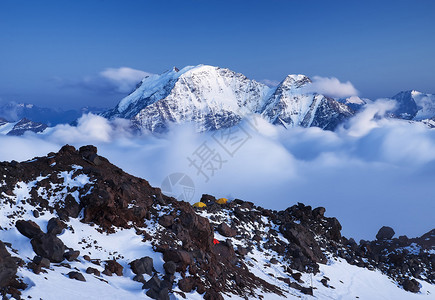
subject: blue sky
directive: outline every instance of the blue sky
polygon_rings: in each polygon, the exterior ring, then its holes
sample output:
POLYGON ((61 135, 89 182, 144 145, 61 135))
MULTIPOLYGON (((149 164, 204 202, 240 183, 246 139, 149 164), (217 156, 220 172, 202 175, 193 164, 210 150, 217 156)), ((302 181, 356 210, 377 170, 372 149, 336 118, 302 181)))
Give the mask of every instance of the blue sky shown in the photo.
POLYGON ((111 107, 124 95, 98 80, 100 72, 108 68, 127 67, 154 73, 160 73, 174 66, 180 67, 202 63, 227 67, 255 79, 280 81, 289 73, 301 73, 311 76, 334 76, 343 81, 351 81, 363 97, 373 98, 391 96, 402 90, 415 89, 434 94, 435 46, 435 1, 428 0, 410 1, 303 1, 147 1, 141 0, 111 1, 95 0, 79 1, 33 1, 5 0, 0 2, 0 101, 22 101, 68 108, 86 105, 111 107))

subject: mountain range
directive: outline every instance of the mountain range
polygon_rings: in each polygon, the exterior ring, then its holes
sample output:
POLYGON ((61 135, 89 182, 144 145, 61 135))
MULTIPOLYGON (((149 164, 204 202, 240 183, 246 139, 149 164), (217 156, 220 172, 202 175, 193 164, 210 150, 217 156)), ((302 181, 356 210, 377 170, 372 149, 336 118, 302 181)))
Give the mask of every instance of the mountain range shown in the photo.
POLYGON ((249 115, 259 114, 272 124, 293 127, 299 126, 308 127, 315 126, 325 129, 332 130, 341 122, 353 115, 354 111, 347 106, 331 98, 315 93, 305 93, 304 88, 311 83, 310 79, 303 75, 289 75, 276 87, 272 88, 228 69, 204 65, 193 67, 186 67, 181 70, 175 68, 160 75, 152 75, 143 79, 134 92, 120 101, 116 107, 106 112, 102 115, 110 119, 117 117, 131 119, 136 128, 149 130, 153 132, 165 132, 171 123, 194 122, 198 131, 216 130, 233 126, 249 115))
MULTIPOLYGON (((249 115, 258 114, 272 124, 287 127, 319 127, 326 130, 333 130, 372 101, 354 96, 344 99, 336 99, 310 91, 311 79, 304 75, 289 75, 275 87, 270 87, 228 69, 205 65, 185 67, 181 70, 175 68, 160 75, 151 75, 144 78, 133 92, 119 102, 116 107, 103 113, 102 116, 110 119, 117 118, 131 119, 134 127, 138 129, 144 129, 159 133, 167 131, 169 125, 189 122, 194 123, 198 131, 216 130, 233 126, 249 115)), ((435 117, 435 96, 414 91, 405 91, 390 98, 397 102, 396 108, 389 112, 389 117, 408 120, 423 121, 430 126, 429 120, 435 117)))
MULTIPOLYGON (((40 132, 40 123, 50 126, 62 123, 77 124, 76 120, 84 113, 92 113, 99 114, 109 119, 122 118, 131 120, 132 127, 139 131, 148 130, 154 133, 164 133, 172 124, 193 123, 198 132, 228 128, 237 124, 243 119, 254 114, 261 117, 270 123, 287 128, 296 127, 317 127, 327 130, 334 130, 373 101, 355 96, 337 99, 311 91, 312 80, 304 75, 289 75, 275 87, 271 87, 228 69, 205 65, 187 66, 180 70, 175 68, 159 75, 147 75, 131 93, 124 98, 112 109, 83 108, 79 110, 64 111, 53 108, 42 108, 29 104, 10 103, 0 107, 0 115, 3 119, 0 124, 0 132, 7 133, 5 129, 11 129, 21 119, 34 121, 36 126, 28 126, 28 130, 40 132), (6 124, 7 119, 10 124, 6 124)), ((414 90, 400 92, 390 98, 396 102, 396 107, 387 113, 387 117, 414 122, 421 122, 431 128, 435 127, 435 95, 422 93, 414 90)), ((15 131, 10 134, 20 134, 25 131, 15 131)))

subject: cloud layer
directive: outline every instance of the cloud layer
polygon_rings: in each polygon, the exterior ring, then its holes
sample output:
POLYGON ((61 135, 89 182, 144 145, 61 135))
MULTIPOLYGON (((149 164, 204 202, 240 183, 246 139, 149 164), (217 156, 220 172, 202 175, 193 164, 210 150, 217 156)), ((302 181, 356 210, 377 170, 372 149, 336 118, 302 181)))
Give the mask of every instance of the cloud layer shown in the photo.
POLYGON ((76 128, 69 125, 58 125, 44 135, 29 134, 23 137, 0 136, 0 151, 0 160, 24 160, 56 151, 65 143, 77 146, 94 143, 99 149, 99 153, 130 173, 148 179, 153 186, 160 186, 165 178, 172 173, 181 172, 187 174, 194 182, 196 190, 192 201, 198 201, 202 193, 213 194, 218 197, 241 198, 272 209, 283 209, 298 202, 316 206, 326 206, 328 216, 335 216, 342 222, 344 235, 358 238, 373 239, 378 229, 384 225, 392 226, 397 234, 420 235, 434 227, 433 214, 435 207, 435 132, 420 124, 382 118, 383 113, 395 103, 382 100, 368 105, 366 109, 335 132, 323 131, 317 128, 296 128, 287 130, 269 124, 258 117, 244 122, 238 129, 238 140, 226 132, 196 134, 192 125, 176 126, 167 136, 157 138, 151 135, 134 136, 129 130, 128 123, 124 120, 109 121, 95 115, 83 115, 76 128), (209 177, 209 181, 188 161, 197 158, 194 154, 205 146, 214 151, 214 170, 212 175, 210 168, 201 169, 209 177))
POLYGON ((114 93, 125 94, 133 91, 136 85, 145 77, 151 75, 151 73, 126 67, 121 67, 119 68, 107 68, 95 75, 91 76, 87 76, 80 80, 76 81, 72 81, 58 80, 61 86, 72 87, 77 88, 77 87, 93 91, 99 93, 114 93))

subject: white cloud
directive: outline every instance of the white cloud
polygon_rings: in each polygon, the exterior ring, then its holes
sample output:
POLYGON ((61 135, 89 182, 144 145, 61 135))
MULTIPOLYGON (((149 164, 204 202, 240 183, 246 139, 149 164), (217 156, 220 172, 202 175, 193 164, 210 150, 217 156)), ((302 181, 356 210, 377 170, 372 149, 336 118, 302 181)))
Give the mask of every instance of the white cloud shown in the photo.
POLYGON ((107 68, 95 75, 90 76, 86 76, 82 79, 77 81, 64 80, 56 77, 56 82, 62 86, 77 88, 77 87, 93 91, 99 93, 114 93, 125 94, 133 91, 136 86, 144 77, 152 75, 151 73, 126 67, 122 67, 118 68, 107 68))
POLYGON ((145 77, 152 74, 147 72, 126 67, 122 67, 120 68, 108 68, 99 73, 101 77, 106 79, 112 83, 120 93, 127 93, 131 91, 136 85, 139 82, 145 77))
POLYGON ((388 120, 383 118, 387 112, 393 110, 396 105, 396 101, 389 99, 379 99, 378 101, 367 103, 363 111, 362 111, 357 114, 345 124, 347 133, 348 135, 353 136, 359 137, 365 135, 375 128, 382 126, 382 123, 390 123, 394 120, 388 120))
POLYGON ((99 153, 127 172, 146 179, 154 186, 159 186, 168 174, 182 172, 193 178, 196 188, 194 202, 205 192, 220 197, 234 197, 253 202, 271 209, 283 209, 298 202, 316 206, 326 206, 328 216, 335 216, 341 221, 345 235, 358 238, 373 239, 378 229, 384 225, 392 226, 398 235, 405 234, 412 236, 420 235, 431 229, 435 202, 430 196, 435 194, 435 130, 428 129, 422 125, 404 121, 384 119, 381 115, 393 105, 383 100, 368 107, 336 132, 324 131, 318 128, 303 128, 285 129, 271 125, 261 120, 257 122, 259 131, 251 130, 249 121, 241 124, 251 137, 233 156, 228 155, 213 139, 213 133, 196 134, 192 125, 176 126, 168 135, 159 138, 149 135, 136 136, 131 134, 128 122, 124 120, 109 121, 98 116, 86 115, 81 118, 77 127, 60 124, 44 135, 29 134, 23 137, 0 136, 0 144, 6 146, 0 148, 0 160, 24 160, 58 150, 62 145, 69 143, 77 147, 91 143, 98 147, 99 153), (187 159, 204 142, 218 152, 225 161, 208 182, 192 167, 187 159))
POLYGON ((356 89, 350 81, 345 82, 341 82, 337 78, 333 77, 326 77, 314 76, 312 79, 312 83, 305 86, 305 92, 313 92, 325 95, 330 97, 337 98, 342 98, 347 97, 354 96, 358 95, 358 91, 356 89))

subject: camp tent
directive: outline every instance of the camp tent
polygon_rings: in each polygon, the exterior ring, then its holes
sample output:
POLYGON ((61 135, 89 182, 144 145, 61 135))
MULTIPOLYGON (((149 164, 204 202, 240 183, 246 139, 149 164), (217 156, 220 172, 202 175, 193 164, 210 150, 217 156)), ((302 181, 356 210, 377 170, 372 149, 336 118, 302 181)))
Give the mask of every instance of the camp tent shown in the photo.
POLYGON ((216 203, 221 204, 226 204, 228 200, 227 198, 221 198, 217 200, 216 203))
POLYGON ((196 207, 201 208, 206 207, 206 204, 202 202, 198 202, 194 204, 193 203, 193 207, 196 207))

